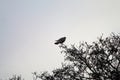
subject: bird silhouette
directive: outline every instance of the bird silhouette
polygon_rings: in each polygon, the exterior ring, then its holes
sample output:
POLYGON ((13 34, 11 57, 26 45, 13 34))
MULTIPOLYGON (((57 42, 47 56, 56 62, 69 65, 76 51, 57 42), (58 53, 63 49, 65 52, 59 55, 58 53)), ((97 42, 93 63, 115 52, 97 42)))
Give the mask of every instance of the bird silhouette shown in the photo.
POLYGON ((63 37, 57 40, 56 41, 54 44, 58 45, 59 44, 63 44, 65 42, 66 38, 67 37, 63 37))

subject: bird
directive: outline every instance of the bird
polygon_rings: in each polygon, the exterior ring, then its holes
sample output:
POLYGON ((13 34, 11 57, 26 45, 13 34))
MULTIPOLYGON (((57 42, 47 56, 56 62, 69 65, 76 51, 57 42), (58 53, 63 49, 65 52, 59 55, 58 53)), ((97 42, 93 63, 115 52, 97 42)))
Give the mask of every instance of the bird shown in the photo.
POLYGON ((59 39, 55 41, 57 42, 53 43, 57 45, 59 44, 63 44, 65 42, 66 38, 67 37, 62 37, 59 39))

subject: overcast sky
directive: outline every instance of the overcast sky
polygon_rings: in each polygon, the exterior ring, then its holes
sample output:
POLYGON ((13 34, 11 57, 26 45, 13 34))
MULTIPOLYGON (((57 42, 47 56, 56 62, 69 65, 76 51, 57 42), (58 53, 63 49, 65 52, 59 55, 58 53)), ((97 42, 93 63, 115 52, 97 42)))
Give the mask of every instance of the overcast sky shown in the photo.
POLYGON ((27 80, 32 80, 32 72, 36 71, 38 72, 46 70, 50 71, 51 70, 61 66, 61 62, 65 61, 64 60, 64 56, 60 53, 61 49, 60 50, 58 46, 54 45, 54 41, 59 38, 64 36, 68 37, 65 43, 66 45, 77 44, 81 41, 85 41, 89 42, 94 41, 103 33, 105 36, 111 33, 112 32, 119 33, 120 31, 120 0, 0 0, 0 78, 5 79, 12 76, 14 74, 22 74, 22 78, 23 77, 27 80))

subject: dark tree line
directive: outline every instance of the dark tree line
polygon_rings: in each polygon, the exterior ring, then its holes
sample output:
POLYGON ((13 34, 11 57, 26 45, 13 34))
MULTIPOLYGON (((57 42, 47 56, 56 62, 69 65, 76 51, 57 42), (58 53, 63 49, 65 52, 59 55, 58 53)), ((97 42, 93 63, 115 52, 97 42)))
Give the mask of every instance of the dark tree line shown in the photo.
POLYGON ((10 78, 8 79, 11 80, 25 80, 23 79, 22 79, 21 75, 14 75, 10 78))
POLYGON ((33 73, 34 77, 34 80, 40 80, 38 79, 47 80, 120 80, 120 34, 117 34, 111 33, 109 37, 103 38, 103 36, 100 36, 99 39, 91 44, 89 44, 86 42, 81 42, 78 46, 74 45, 71 45, 71 47, 69 47, 66 45, 62 44, 59 46, 62 50, 61 53, 65 54, 65 62, 66 60, 69 64, 64 63, 61 68, 56 69, 52 71, 52 74, 48 73, 49 72, 44 72, 40 74, 38 74, 35 72, 33 73))

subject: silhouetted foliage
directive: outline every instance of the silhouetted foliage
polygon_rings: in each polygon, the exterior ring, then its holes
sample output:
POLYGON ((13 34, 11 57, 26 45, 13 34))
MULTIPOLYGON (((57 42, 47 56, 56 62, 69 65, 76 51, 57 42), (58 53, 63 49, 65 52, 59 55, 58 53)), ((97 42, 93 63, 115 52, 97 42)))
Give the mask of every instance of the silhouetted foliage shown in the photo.
POLYGON ((43 73, 39 75, 35 75, 37 76, 43 80, 120 80, 120 34, 116 35, 112 33, 109 37, 103 38, 103 36, 101 36, 98 40, 98 41, 91 43, 93 44, 88 44, 87 42, 83 42, 78 45, 80 46, 71 45, 71 47, 67 47, 67 46, 63 44, 59 46, 62 48, 62 53, 66 54, 65 55, 65 60, 71 62, 71 64, 67 65, 64 64, 62 68, 56 69, 52 71, 52 74, 50 74, 47 72, 43 72, 43 73))
POLYGON ((13 75, 11 79, 10 77, 9 80, 25 80, 23 79, 22 79, 21 75, 16 76, 18 75, 13 75))

